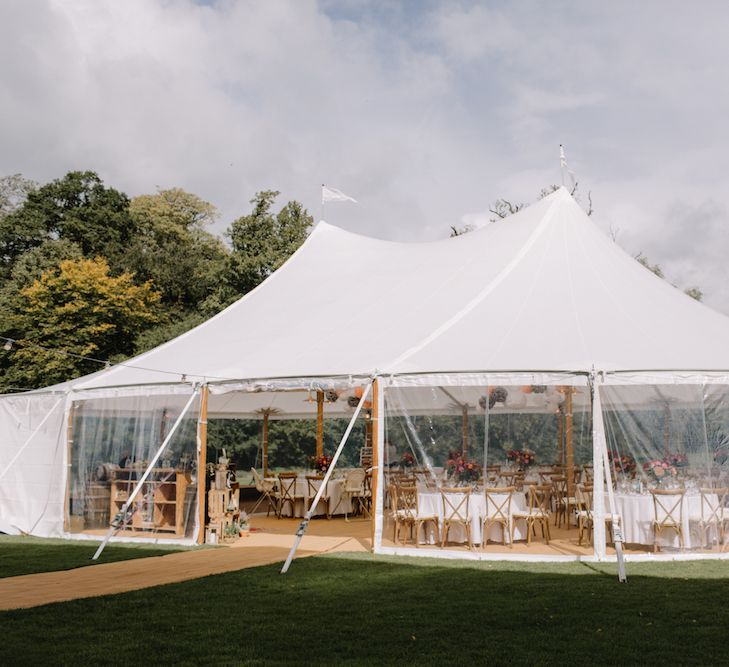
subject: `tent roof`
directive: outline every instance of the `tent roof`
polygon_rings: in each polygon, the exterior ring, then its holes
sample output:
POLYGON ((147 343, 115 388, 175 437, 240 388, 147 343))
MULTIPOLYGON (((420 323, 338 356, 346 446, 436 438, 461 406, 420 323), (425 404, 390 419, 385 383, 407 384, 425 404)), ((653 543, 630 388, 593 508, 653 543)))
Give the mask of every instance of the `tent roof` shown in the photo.
POLYGON ((513 216, 465 235, 430 243, 402 244, 360 236, 320 222, 300 249, 266 281, 218 315, 172 341, 75 385, 81 388, 179 382, 183 373, 189 379, 223 380, 421 373, 485 371, 528 371, 729 370, 729 319, 695 301, 647 270, 602 233, 563 187, 513 216))

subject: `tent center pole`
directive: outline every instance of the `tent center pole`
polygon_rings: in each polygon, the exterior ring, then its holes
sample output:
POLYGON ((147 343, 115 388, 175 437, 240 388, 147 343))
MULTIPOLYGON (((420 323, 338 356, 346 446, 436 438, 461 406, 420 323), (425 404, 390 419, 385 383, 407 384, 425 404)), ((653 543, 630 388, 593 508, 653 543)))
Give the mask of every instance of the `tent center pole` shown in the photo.
POLYGON ((323 419, 324 397, 324 391, 320 389, 316 391, 317 413, 316 438, 316 457, 319 458, 323 456, 323 419))

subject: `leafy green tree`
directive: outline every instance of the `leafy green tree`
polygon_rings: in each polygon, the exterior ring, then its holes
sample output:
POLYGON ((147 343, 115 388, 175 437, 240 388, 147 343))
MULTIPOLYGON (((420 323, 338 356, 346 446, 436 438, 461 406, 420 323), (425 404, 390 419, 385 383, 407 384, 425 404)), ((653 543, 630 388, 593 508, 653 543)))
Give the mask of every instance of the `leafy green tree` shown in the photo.
POLYGON ((103 259, 64 259, 57 268, 46 271, 29 285, 21 289, 6 318, 4 334, 18 341, 18 347, 4 355, 13 355, 12 364, 3 368, 0 384, 30 387, 43 386, 101 369, 99 364, 54 351, 63 350, 80 356, 107 359, 120 355, 127 356, 132 352, 133 340, 140 331, 157 321, 156 307, 160 297, 149 284, 135 285, 130 274, 110 275, 109 264, 103 259))
POLYGON ((227 232, 232 246, 232 253, 228 261, 226 285, 227 291, 221 302, 245 294, 263 281, 284 263, 304 241, 313 223, 313 218, 301 204, 295 201, 290 201, 276 214, 272 209, 279 191, 261 191, 251 201, 254 210, 248 215, 243 216, 234 221, 227 232))
POLYGON ((107 188, 96 173, 90 171, 82 172, 77 171, 28 192, 25 201, 9 214, 0 218, 0 257, 3 273, 7 276, 13 263, 20 255, 50 239, 67 240, 77 244, 86 257, 101 256, 107 259, 113 270, 120 269, 119 261, 136 233, 129 211, 129 200, 126 195, 112 188, 107 188))
POLYGON ((179 188, 160 190, 156 195, 142 195, 131 200, 130 211, 136 231, 135 237, 130 244, 124 258, 124 268, 134 273, 139 280, 151 280, 161 293, 162 303, 172 308, 176 320, 180 311, 197 310, 204 299, 218 288, 229 252, 221 240, 204 229, 216 219, 218 213, 213 205, 179 188))
POLYGON ((14 174, 0 178, 0 218, 11 213, 19 208, 26 199, 28 194, 36 188, 36 184, 32 181, 23 177, 21 174, 14 174))

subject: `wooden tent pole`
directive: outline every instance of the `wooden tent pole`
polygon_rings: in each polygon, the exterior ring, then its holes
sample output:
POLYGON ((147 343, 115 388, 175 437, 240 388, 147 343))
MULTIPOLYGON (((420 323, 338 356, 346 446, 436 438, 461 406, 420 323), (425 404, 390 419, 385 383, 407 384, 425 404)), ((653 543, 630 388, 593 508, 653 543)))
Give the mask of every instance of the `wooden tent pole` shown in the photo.
POLYGON ((324 392, 321 390, 317 390, 317 416, 316 439, 316 458, 323 456, 323 419, 324 397, 324 392))
POLYGON ((574 462, 573 439, 573 394, 575 390, 571 387, 565 387, 565 428, 566 462, 566 473, 569 496, 574 496, 574 462))
POLYGON ((379 467, 379 436, 380 428, 378 423, 380 411, 378 385, 379 381, 376 377, 372 385, 372 400, 371 421, 374 426, 371 430, 372 437, 371 440, 372 461, 371 468, 372 472, 371 477, 370 501, 371 511, 371 540, 372 550, 374 553, 375 542, 376 514, 377 483, 379 467))
POLYGON ((559 406, 558 413, 558 441, 559 461, 560 465, 565 465, 565 454, 564 431, 564 411, 563 406, 559 406))
POLYGON ((462 441, 463 443, 462 450, 464 457, 464 459, 467 454, 469 446, 468 426, 469 428, 468 415, 468 406, 464 405, 462 408, 462 441))
POLYGON ((263 476, 264 478, 268 476, 268 458, 269 436, 269 418, 270 410, 264 410, 263 413, 262 442, 262 458, 263 476))
POLYGON ((670 425, 671 413, 670 406, 667 401, 664 406, 663 421, 663 431, 664 451, 664 455, 668 456, 669 452, 670 438, 670 425))
POLYGON ((207 446, 207 425, 208 397, 209 391, 207 385, 203 385, 201 393, 201 400, 199 418, 199 435, 200 449, 198 455, 198 497, 199 519, 198 544, 203 544, 205 536, 206 512, 207 446))

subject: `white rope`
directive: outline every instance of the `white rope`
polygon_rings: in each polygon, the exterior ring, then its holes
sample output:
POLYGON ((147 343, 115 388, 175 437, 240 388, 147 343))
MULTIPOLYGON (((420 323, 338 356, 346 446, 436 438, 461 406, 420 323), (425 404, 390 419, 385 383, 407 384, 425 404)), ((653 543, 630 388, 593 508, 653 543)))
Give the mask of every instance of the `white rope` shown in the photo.
MULTIPOLYGON (((168 445, 191 405, 193 401, 197 396, 200 390, 197 386, 153 458, 144 473, 137 483, 132 492, 117 515, 124 522, 127 513, 137 495, 159 459, 168 445)), ((106 545, 118 528, 112 523, 104 539, 92 558, 92 560, 97 560, 103 551, 106 545)), ((206 472, 198 470, 198 475, 204 475, 206 472)))
POLYGON ((372 382, 366 386, 366 387, 337 449, 330 465, 320 485, 317 493, 297 531, 295 539, 286 561, 282 567, 281 574, 285 574, 288 570, 298 547, 303 537, 309 522, 325 490, 333 472, 340 455, 363 406, 372 387, 372 382))

